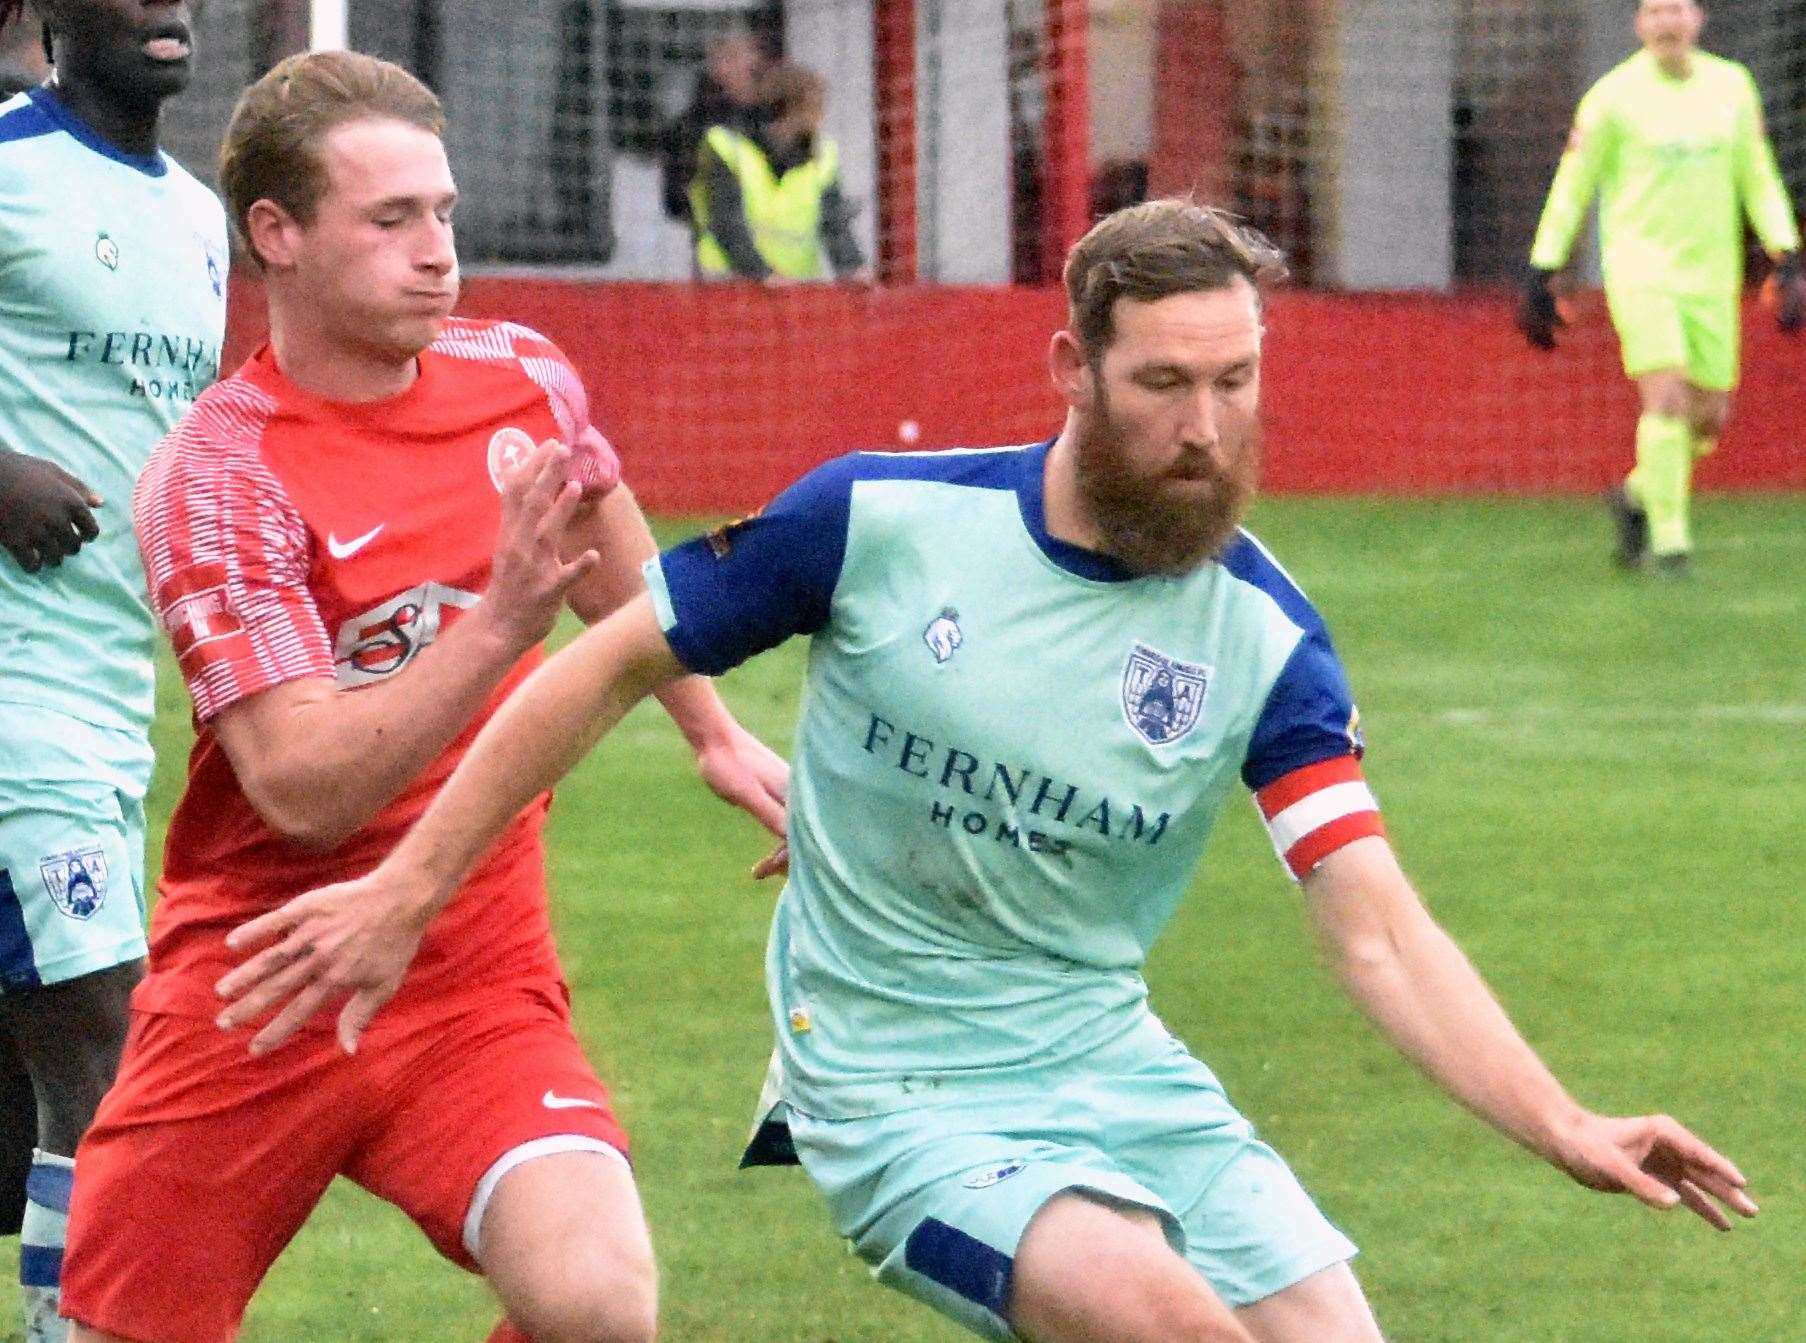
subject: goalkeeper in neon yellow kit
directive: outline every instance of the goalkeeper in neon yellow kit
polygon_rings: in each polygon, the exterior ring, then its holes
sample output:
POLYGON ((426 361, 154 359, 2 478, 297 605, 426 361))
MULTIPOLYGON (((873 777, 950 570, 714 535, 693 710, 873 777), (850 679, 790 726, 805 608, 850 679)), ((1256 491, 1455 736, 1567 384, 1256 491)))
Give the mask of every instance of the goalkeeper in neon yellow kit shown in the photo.
POLYGON ((1565 263, 1595 191, 1599 193, 1604 285, 1626 370, 1641 392, 1635 468, 1612 497, 1620 563, 1638 568, 1653 554, 1658 572, 1685 575, 1691 562, 1688 499, 1694 460, 1712 450, 1729 414, 1730 392, 1737 382, 1744 213, 1776 265, 1779 327, 1791 333, 1806 323, 1806 276, 1802 276, 1798 228, 1764 128, 1756 87, 1746 67, 1696 49, 1705 14, 1695 0, 1640 0, 1634 25, 1643 48, 1599 80, 1582 99, 1534 241, 1518 323, 1533 345, 1552 350, 1561 324, 1549 280, 1565 263))

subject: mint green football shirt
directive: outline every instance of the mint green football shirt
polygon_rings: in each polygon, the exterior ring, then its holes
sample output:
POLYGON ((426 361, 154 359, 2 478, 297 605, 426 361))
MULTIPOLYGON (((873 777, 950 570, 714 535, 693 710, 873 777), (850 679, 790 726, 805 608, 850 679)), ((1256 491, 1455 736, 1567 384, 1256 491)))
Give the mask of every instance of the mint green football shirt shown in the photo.
POLYGON ((1551 270, 1563 267, 1595 193, 1599 196, 1603 278, 1608 289, 1641 289, 1676 295, 1734 296, 1742 284, 1744 215, 1770 252, 1797 250, 1801 244, 1796 222, 1767 137, 1755 83, 1744 65, 1696 50, 1686 79, 1671 78, 1648 52, 1639 51, 1600 79, 1581 101, 1533 243, 1531 265, 1551 270))
POLYGON ((28 575, 0 551, 0 704, 49 709, 104 728, 145 734, 153 712, 153 624, 131 518, 133 484, 154 447, 218 373, 225 318, 228 254, 225 216, 218 199, 167 155, 137 156, 118 150, 69 113, 50 88, 38 88, 0 104, 0 446, 58 463, 106 501, 95 513, 101 535, 59 566, 28 575))
POLYGON ((1142 1059, 1173 1044, 1149 1010, 1142 965, 1187 886, 1224 799, 1360 750, 1347 683, 1320 618, 1268 553, 1247 535, 1185 578, 1143 578, 1047 534, 1042 509, 1046 445, 985 451, 849 455, 814 471, 757 516, 676 548, 646 566, 654 603, 673 650, 690 670, 715 674, 796 633, 812 637, 789 795, 790 876, 776 913, 766 962, 783 1101, 811 1116, 842 1119, 1015 1090, 1082 1061, 1142 1059))

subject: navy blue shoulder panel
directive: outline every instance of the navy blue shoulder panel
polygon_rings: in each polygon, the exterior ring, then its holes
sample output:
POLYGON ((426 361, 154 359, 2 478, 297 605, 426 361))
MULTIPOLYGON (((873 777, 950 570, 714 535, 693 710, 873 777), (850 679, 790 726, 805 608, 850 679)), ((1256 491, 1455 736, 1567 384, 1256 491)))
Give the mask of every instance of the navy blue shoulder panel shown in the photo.
POLYGON ((825 625, 845 557, 853 488, 859 481, 916 480, 1005 490, 1016 486, 1022 449, 1004 449, 972 453, 852 453, 829 461, 805 475, 760 512, 666 551, 660 559, 676 623, 666 634, 679 660, 690 670, 715 675, 796 634, 812 634, 825 625))
POLYGON ((1053 440, 1033 444, 963 452, 893 453, 860 453, 841 459, 856 480, 923 480, 969 487, 1015 491, 1024 525, 1039 548, 1057 566, 1080 577, 1099 582, 1127 582, 1139 577, 1110 556, 1059 539, 1048 532, 1045 514, 1045 462, 1053 440))
POLYGON ((1259 542, 1245 530, 1240 530, 1219 558, 1220 564, 1234 577, 1257 588, 1269 596, 1286 616, 1301 629, 1309 632, 1323 627, 1322 619, 1310 601, 1259 542))
POLYGON ((67 108, 48 85, 28 90, 26 95, 34 109, 51 123, 50 129, 63 131, 92 151, 150 177, 162 177, 169 171, 169 162, 161 152, 145 156, 129 152, 115 146, 67 108))
POLYGON ((29 100, 0 115, 0 144, 34 138, 53 133, 60 129, 59 125, 39 107, 35 100, 29 100))
POLYGON ((1021 447, 1003 447, 973 451, 936 451, 912 453, 854 452, 824 465, 820 471, 847 470, 852 480, 920 480, 980 488, 1015 489, 1019 484, 1024 456, 1033 450, 1021 447))
POLYGON ((1302 635, 1273 685, 1257 721, 1242 768, 1243 781, 1254 791, 1297 769, 1331 758, 1362 754, 1364 746, 1349 685, 1322 618, 1303 593, 1253 537, 1244 531, 1227 548, 1219 560, 1231 575, 1268 595, 1302 635))

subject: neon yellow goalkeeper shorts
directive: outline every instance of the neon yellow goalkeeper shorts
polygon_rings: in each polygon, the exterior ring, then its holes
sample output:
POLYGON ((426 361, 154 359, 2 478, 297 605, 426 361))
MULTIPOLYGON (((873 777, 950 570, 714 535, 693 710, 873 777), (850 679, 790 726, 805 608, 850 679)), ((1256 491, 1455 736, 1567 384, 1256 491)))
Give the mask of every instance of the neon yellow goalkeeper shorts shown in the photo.
POLYGON ((1663 369, 1683 369, 1690 383, 1706 390, 1729 391, 1737 385, 1739 369, 1740 314, 1737 296, 1676 295, 1647 289, 1607 287, 1606 296, 1612 320, 1619 336, 1626 375, 1635 378, 1663 369))

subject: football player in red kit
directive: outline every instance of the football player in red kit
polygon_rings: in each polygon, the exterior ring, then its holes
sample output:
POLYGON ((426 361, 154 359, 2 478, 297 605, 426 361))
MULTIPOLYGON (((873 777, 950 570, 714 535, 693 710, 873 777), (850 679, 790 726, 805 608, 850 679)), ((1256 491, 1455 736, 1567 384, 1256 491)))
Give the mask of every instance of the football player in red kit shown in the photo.
MULTIPOLYGON (((620 1125, 574 1037, 547 919, 542 796, 515 819, 448 910, 431 924, 408 982, 352 1054, 323 1029, 271 1054, 214 987, 234 966, 226 932, 300 891, 369 871, 419 815, 493 710, 539 661, 538 647, 563 604, 594 620, 642 588, 638 566, 655 548, 573 369, 553 344, 519 325, 450 319, 459 286, 450 219, 455 199, 434 95, 399 68, 355 53, 324 52, 288 59, 244 93, 222 149, 221 182, 229 208, 268 281, 270 343, 200 401, 152 457, 134 501, 151 594, 192 694, 198 731, 187 788, 170 825, 147 976, 138 991, 121 1075, 83 1144, 69 1230, 63 1304, 77 1340, 202 1343, 231 1339, 261 1277, 338 1173, 402 1207, 448 1259, 487 1275, 509 1316, 495 1338, 646 1340, 655 1332, 656 1272, 620 1125)), ((785 765, 734 722, 707 681, 690 677, 664 698, 711 787, 782 833, 785 765)))

